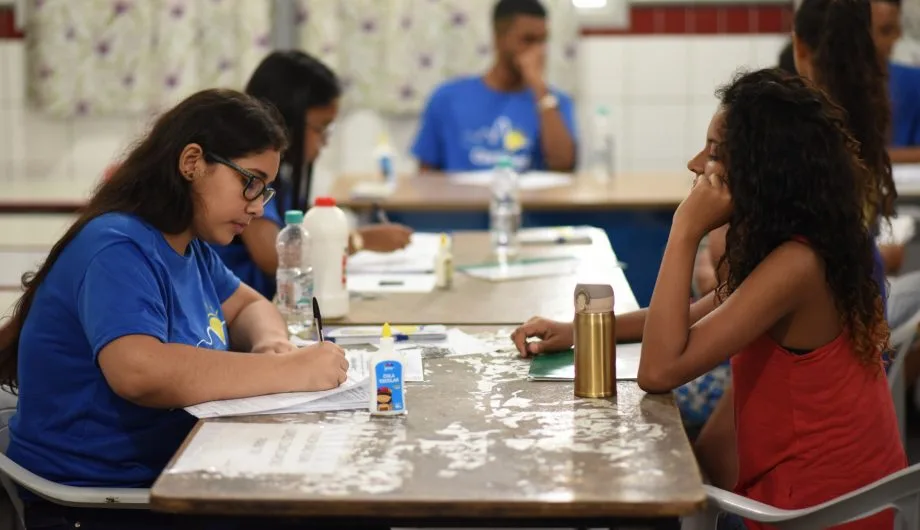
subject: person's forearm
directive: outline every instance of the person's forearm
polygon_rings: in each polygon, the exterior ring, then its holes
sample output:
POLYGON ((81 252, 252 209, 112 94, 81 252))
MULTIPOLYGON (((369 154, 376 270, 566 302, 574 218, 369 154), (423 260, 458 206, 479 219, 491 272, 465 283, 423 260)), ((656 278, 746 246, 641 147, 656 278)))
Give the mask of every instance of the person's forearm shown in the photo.
MULTIPOLYGON (((572 137, 568 130, 561 112, 558 108, 539 110, 540 122, 540 134, 541 150, 547 166, 551 171, 571 171, 575 164, 575 145, 572 137)), ((549 93, 549 89, 544 86, 534 90, 537 101, 549 93)))
POLYGON ((889 148, 889 154, 892 163, 900 164, 901 163, 920 163, 920 146, 912 146, 910 147, 895 147, 889 148))
POLYGON ((694 261, 700 238, 679 232, 672 231, 663 256, 662 262, 645 321, 642 352, 639 373, 640 386, 647 391, 664 391, 672 389, 672 382, 661 380, 662 368, 670 365, 681 355, 687 343, 691 322, 690 309, 688 302, 694 261))
POLYGON ((254 351, 267 344, 289 341, 289 336, 286 324, 276 307, 269 300, 262 299, 250 303, 242 309, 230 326, 230 335, 233 348, 242 351, 254 351))
POLYGON ((290 358, 285 355, 260 355, 230 352, 177 344, 165 344, 148 337, 132 337, 129 348, 109 353, 104 350, 100 355, 100 365, 110 386, 120 396, 138 405, 154 408, 179 408, 210 401, 292 391, 286 384, 290 358), (118 358, 104 358, 111 354, 118 358))
POLYGON ((624 314, 616 316, 616 321, 615 338, 616 342, 638 342, 642 340, 644 326, 648 309, 644 308, 624 314))

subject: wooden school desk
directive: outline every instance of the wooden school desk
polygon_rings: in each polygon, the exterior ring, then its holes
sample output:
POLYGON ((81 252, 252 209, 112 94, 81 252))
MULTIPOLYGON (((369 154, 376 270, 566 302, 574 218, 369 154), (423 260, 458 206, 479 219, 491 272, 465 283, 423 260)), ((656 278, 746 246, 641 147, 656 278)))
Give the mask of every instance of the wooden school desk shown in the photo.
MULTIPOLYGON (((621 260, 629 265, 625 272, 640 305, 646 306, 650 299, 675 207, 686 197, 692 182, 691 172, 677 167, 674 172, 652 173, 618 173, 608 185, 597 184, 589 178, 575 177, 570 185, 542 190, 523 190, 521 194, 523 209, 522 223, 524 227, 539 226, 583 225, 595 226, 605 230, 621 260)), ((357 183, 373 179, 373 174, 340 175, 330 193, 339 204, 360 211, 370 212, 376 202, 384 209, 392 221, 402 223, 421 231, 484 230, 488 228, 489 189, 485 186, 456 184, 443 174, 427 174, 400 178, 392 194, 382 199, 364 199, 352 196, 352 190, 357 183)))
MULTIPOLYGON (((701 476, 671 395, 645 395, 634 382, 619 382, 615 398, 591 400, 573 398, 571 382, 527 382, 529 362, 516 357, 506 331, 493 327, 464 330, 487 333, 495 352, 481 355, 424 358, 425 383, 410 383, 407 389, 407 416, 371 418, 365 410, 230 418, 200 421, 152 488, 151 503, 154 510, 191 514, 205 514, 367 518, 393 526, 548 526, 605 526, 634 523, 634 518, 675 517, 699 511, 706 501, 701 476), (277 474, 266 468, 242 473, 196 472, 180 458, 190 442, 215 423, 237 423, 229 428, 254 429, 255 438, 290 439, 294 430, 310 431, 322 439, 299 438, 316 454, 298 453, 296 459, 313 463, 297 474, 277 474)), ((230 432, 217 443, 223 455, 248 454, 250 447, 230 432)))
MULTIPOLYGON (((574 315, 573 291, 576 283, 604 283, 614 286, 617 313, 633 311, 639 308, 623 270, 618 267, 617 259, 604 232, 598 229, 590 229, 592 244, 565 244, 541 246, 522 245, 521 257, 537 258, 563 256, 575 256, 578 262, 575 274, 493 282, 472 277, 458 270, 455 274, 452 289, 444 291, 437 290, 427 293, 386 293, 367 299, 352 297, 346 323, 367 324, 380 324, 386 321, 403 324, 500 324, 521 323, 536 315, 563 320, 571 320, 574 315)), ((456 267, 481 263, 491 259, 491 250, 488 232, 455 232, 452 250, 456 267)))

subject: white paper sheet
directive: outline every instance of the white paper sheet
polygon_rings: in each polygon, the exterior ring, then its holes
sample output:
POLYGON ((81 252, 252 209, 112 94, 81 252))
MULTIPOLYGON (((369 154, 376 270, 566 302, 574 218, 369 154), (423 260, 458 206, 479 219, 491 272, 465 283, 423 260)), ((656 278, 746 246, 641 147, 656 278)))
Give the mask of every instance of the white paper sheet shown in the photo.
POLYGON ((206 472, 233 475, 249 474, 254 475, 279 474, 314 475, 326 475, 335 473, 344 456, 351 452, 354 425, 292 424, 229 423, 204 423, 169 472, 174 473, 206 472))
MULTIPOLYGON (((571 185, 573 181, 573 176, 569 173, 564 173, 541 171, 531 171, 520 175, 518 181, 519 189, 524 190, 532 190, 547 189, 571 185)), ((492 185, 493 175, 493 170, 484 170, 482 171, 474 171, 453 173, 448 176, 449 180, 454 184, 483 186, 487 187, 492 185)))
MULTIPOLYGON (((399 348, 398 350, 404 357, 404 382, 420 382, 424 381, 424 374, 421 350, 417 348, 399 348)), ((350 365, 349 374, 354 374, 356 378, 363 379, 370 378, 369 365, 371 357, 376 350, 346 350, 346 357, 350 365)))
POLYGON ((433 291, 436 283, 435 274, 431 273, 426 274, 362 273, 349 273, 347 277, 347 288, 348 292, 369 293, 425 293, 433 291))
MULTIPOLYGON (((349 362, 348 379, 338 388, 326 391, 273 394, 252 397, 208 402, 185 408, 187 412, 199 418, 208 418, 250 415, 277 414, 361 409, 368 406, 370 391, 368 384, 370 357, 377 347, 369 344, 367 349, 358 348, 346 349, 346 358, 349 362)), ((414 349, 399 349, 405 358, 404 377, 405 382, 424 382, 424 372, 420 349, 414 349)))
POLYGON ((892 167, 892 175, 896 185, 905 184, 909 184, 920 185, 920 164, 894 164, 892 167))
POLYGON ((499 263, 461 268, 462 272, 474 277, 491 281, 515 280, 528 278, 550 276, 559 276, 573 274, 577 269, 577 260, 572 258, 525 260, 513 262, 499 263))
POLYGON ((448 331, 448 337, 446 341, 447 345, 452 351, 454 356, 459 356, 485 354, 491 351, 488 345, 483 341, 456 328, 453 328, 448 331))
POLYGON ((592 241, 589 227, 581 227, 564 226, 560 227, 551 227, 529 228, 520 230, 518 234, 518 240, 521 245, 529 245, 590 244, 592 241))
POLYGON ((347 270, 348 274, 367 273, 382 273, 386 274, 411 273, 433 273, 434 265, 434 260, 440 245, 440 234, 428 233, 413 233, 408 246, 395 252, 383 253, 364 250, 349 257, 347 263, 347 270))
POLYGON ((187 412, 199 418, 208 418, 245 415, 271 413, 278 411, 288 411, 297 406, 313 402, 336 403, 335 397, 339 394, 357 387, 367 386, 363 380, 357 380, 350 377, 343 384, 334 389, 316 392, 299 392, 275 394, 208 402, 184 408, 187 412))
POLYGON ((638 379, 639 362, 641 354, 641 343, 633 343, 629 344, 616 344, 616 372, 617 380, 634 380, 638 379))

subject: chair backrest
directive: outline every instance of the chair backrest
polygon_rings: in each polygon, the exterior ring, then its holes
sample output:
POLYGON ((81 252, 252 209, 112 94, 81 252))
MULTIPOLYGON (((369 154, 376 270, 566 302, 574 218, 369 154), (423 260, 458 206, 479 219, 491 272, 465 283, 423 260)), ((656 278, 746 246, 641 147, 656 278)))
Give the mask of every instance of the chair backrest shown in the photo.
MULTIPOLYGON (((18 486, 26 489, 38 496, 53 503, 68 506, 79 507, 130 509, 149 509, 149 489, 139 488, 100 488, 65 486, 43 478, 27 470, 6 456, 5 451, 9 438, 9 427, 3 424, 0 428, 0 442, 4 447, 4 452, 0 456, 0 479, 15 505, 19 500, 18 486)), ((16 510, 21 512, 21 502, 16 510)))

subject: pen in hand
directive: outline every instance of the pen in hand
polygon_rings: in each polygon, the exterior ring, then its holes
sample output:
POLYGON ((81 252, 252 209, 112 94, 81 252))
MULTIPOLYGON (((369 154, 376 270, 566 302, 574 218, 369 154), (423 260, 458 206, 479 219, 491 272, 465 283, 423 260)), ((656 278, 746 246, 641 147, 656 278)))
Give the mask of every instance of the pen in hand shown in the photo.
POLYGON ((324 342, 323 329, 322 319, 318 303, 317 298, 313 296, 312 301, 313 308, 314 324, 317 331, 317 335, 319 342, 324 342))

